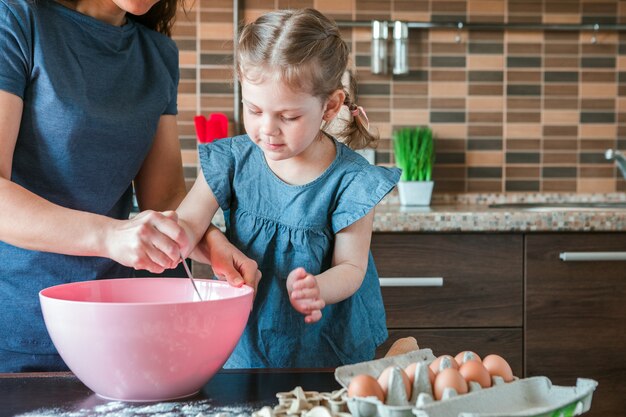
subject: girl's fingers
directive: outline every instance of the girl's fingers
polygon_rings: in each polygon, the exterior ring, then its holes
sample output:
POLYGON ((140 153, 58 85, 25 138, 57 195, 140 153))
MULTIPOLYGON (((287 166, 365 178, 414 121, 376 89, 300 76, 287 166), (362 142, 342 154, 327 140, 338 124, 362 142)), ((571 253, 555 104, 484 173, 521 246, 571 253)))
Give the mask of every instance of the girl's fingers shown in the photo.
POLYGON ((302 276, 298 277, 296 281, 293 282, 292 287, 293 290, 301 290, 301 289, 317 287, 317 283, 314 276, 305 272, 306 273, 302 276))
POLYGON ((325 302, 321 299, 316 298, 312 299, 301 299, 297 300, 294 306, 297 310, 303 314, 307 315, 316 310, 322 310, 325 306, 325 302))
POLYGON ((320 310, 315 310, 305 317, 305 323, 314 323, 320 320, 322 316, 322 314, 320 310))
POLYGON ((319 292, 318 288, 306 288, 302 289, 294 289, 294 291, 292 291, 292 298, 295 299, 315 299, 319 296, 319 292))
POLYGON ((228 283, 232 286, 236 287, 240 287, 244 284, 244 280, 243 279, 235 269, 224 272, 223 275, 222 275, 228 283))
POLYGON ((290 272, 287 277, 286 284, 287 288, 290 294, 294 289, 294 285, 296 285, 295 289, 296 288, 300 288, 298 282, 307 276, 307 273, 304 268, 298 267, 290 272))
POLYGON ((293 279, 299 280, 297 281, 295 281, 294 284, 299 281, 300 280, 301 280, 307 276, 307 273, 305 269, 301 267, 298 267, 289 274, 293 277, 293 279))
POLYGON ((240 268, 240 272, 242 277, 245 284, 250 286, 256 290, 258 282, 261 276, 261 272, 258 270, 258 266, 256 262, 251 259, 241 263, 240 268))
POLYGON ((325 307, 325 303, 323 300, 319 299, 315 299, 311 301, 307 307, 307 308, 309 311, 310 312, 317 310, 321 310, 325 307))

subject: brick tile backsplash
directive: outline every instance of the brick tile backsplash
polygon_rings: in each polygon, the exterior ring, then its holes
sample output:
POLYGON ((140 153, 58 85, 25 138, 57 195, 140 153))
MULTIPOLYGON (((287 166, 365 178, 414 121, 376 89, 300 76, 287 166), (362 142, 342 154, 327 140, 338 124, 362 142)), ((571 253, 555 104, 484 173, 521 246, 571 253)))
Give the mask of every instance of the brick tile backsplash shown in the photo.
MULTIPOLYGON (((374 127, 382 137, 376 152, 377 164, 394 165, 392 133, 403 126, 429 125, 436 136, 435 193, 546 191, 553 192, 610 192, 626 190, 626 183, 612 163, 603 159, 606 148, 626 149, 626 32, 602 31, 602 24, 626 24, 626 1, 613 0, 241 0, 240 17, 247 21, 267 11, 281 8, 314 7, 338 20, 395 20, 431 22, 566 24, 600 24, 600 31, 498 30, 412 29, 409 33, 409 75, 374 75, 370 73, 370 30, 366 28, 342 28, 342 32, 352 51, 351 69, 359 81, 358 102, 365 107, 374 127)), ((186 176, 190 185, 197 170, 193 116, 223 111, 230 119, 229 134, 235 134, 233 80, 233 2, 223 0, 195 0, 186 13, 180 12, 174 30, 174 38, 180 50, 179 130, 186 176)), ((389 61, 393 61, 391 40, 389 61)))

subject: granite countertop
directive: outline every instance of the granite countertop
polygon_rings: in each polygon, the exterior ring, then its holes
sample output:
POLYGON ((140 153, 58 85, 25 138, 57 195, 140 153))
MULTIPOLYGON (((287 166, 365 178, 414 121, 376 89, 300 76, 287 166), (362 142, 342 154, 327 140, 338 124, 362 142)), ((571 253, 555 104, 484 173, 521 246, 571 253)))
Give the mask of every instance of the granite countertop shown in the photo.
MULTIPOLYGON (((375 208, 374 232, 547 232, 565 232, 598 231, 611 232, 626 231, 626 209, 557 209, 553 211, 532 211, 516 208, 490 208, 489 204, 518 203, 546 203, 613 202, 626 203, 626 193, 587 194, 573 193, 516 193, 494 194, 434 194, 431 206, 425 207, 404 207, 400 205, 395 189, 375 208)), ((219 211, 213 223, 224 230, 223 214, 219 211)))
POLYGON ((431 232, 541 232, 548 231, 559 232, 602 231, 613 232, 626 230, 626 209, 578 209, 574 208, 534 211, 518 208, 490 208, 489 204, 524 203, 580 203, 597 202, 626 203, 626 193, 595 194, 529 193, 435 195, 430 207, 404 207, 400 205, 396 194, 391 193, 375 210, 374 232, 408 232, 412 231, 431 232))

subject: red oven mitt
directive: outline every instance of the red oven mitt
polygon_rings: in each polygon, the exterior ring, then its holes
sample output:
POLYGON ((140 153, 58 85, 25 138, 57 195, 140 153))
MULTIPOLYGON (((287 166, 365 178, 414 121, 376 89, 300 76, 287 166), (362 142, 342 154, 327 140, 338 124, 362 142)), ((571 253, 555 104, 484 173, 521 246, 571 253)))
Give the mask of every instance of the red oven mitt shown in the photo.
POLYGON ((215 140, 228 137, 228 119, 226 115, 222 113, 212 113, 208 120, 202 115, 195 116, 194 120, 198 142, 203 143, 209 143, 215 140))

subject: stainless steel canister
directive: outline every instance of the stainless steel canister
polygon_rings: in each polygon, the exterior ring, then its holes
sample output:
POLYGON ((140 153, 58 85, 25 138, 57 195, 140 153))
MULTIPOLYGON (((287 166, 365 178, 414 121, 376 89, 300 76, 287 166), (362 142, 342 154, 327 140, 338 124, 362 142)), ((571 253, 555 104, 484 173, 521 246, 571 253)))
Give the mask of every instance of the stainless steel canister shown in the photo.
POLYGON ((374 74, 386 74, 388 71, 388 47, 387 45, 389 34, 387 21, 383 21, 373 20, 372 23, 371 57, 371 72, 374 74))
POLYGON ((409 74, 408 51, 408 27, 407 23, 395 20, 393 29, 394 49, 394 57, 393 74, 409 74))

